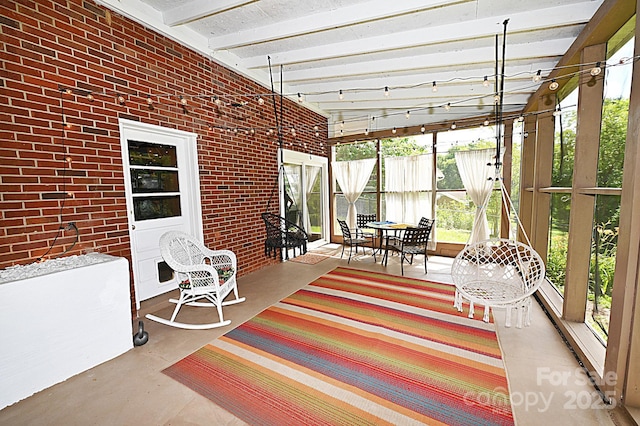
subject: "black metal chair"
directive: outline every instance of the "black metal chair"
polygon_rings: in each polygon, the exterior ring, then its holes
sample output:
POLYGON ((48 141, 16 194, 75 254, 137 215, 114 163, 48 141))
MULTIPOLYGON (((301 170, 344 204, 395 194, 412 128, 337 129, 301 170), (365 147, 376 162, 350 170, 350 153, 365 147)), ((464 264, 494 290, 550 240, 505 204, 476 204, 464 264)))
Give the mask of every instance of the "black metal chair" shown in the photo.
POLYGON ((367 228, 366 225, 367 223, 376 221, 376 214, 362 214, 358 213, 357 216, 356 223, 357 227, 356 232, 356 236, 366 238, 372 241, 370 247, 375 249, 375 243, 377 238, 377 234, 375 230, 367 228))
MULTIPOLYGON (((342 233, 343 237, 343 245, 342 249, 341 258, 343 257, 345 245, 349 245, 349 257, 348 262, 349 264, 352 256, 352 252, 355 247, 356 255, 358 247, 363 247, 363 254, 365 245, 369 240, 368 238, 362 237, 356 235, 352 235, 351 231, 345 221, 338 219, 338 222, 341 228, 342 233)), ((375 250, 372 246, 372 253, 375 261, 376 261, 375 250)))
POLYGON ((265 249, 265 256, 270 256, 277 257, 278 249, 280 252, 280 261, 285 260, 289 258, 289 249, 293 249, 293 257, 296 257, 296 250, 299 250, 299 254, 303 254, 307 252, 307 247, 308 235, 304 229, 280 216, 270 213, 262 213, 262 218, 264 222, 266 230, 265 249))
POLYGON ((420 254, 424 255, 425 275, 427 272, 427 263, 428 259, 427 254, 427 244, 431 230, 430 227, 405 228, 401 240, 390 240, 386 246, 385 257, 385 267, 387 264, 389 250, 397 251, 399 253, 401 261, 401 273, 404 275, 403 265, 405 260, 410 264, 412 264, 414 256, 420 254))
POLYGON ((425 217, 422 217, 419 222, 418 227, 428 227, 432 228, 435 221, 434 219, 429 219, 425 217))

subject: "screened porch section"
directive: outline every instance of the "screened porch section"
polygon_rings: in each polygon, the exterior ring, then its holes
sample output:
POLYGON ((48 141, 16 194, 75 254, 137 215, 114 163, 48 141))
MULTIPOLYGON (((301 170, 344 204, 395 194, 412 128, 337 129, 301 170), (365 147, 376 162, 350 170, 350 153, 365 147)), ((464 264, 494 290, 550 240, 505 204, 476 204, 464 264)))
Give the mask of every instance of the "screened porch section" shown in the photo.
MULTIPOLYGON (((493 237, 514 237, 517 222, 513 215, 504 215, 498 182, 487 180, 495 176, 495 168, 487 164, 495 164, 495 126, 484 126, 479 128, 428 134, 400 138, 386 139, 334 146, 332 154, 335 161, 331 164, 369 159, 374 165, 360 193, 353 204, 358 214, 376 214, 378 220, 417 224, 421 217, 435 218, 436 227, 429 249, 439 254, 454 255, 469 241, 493 237), (481 233, 472 237, 475 221, 480 221, 475 231, 481 233), (486 207, 478 217, 481 205, 486 207)), ((523 139, 522 122, 512 122, 512 137, 502 146, 503 158, 504 183, 510 193, 514 208, 518 208, 520 148, 523 139)), ((339 241, 340 232, 336 219, 347 219, 350 203, 339 179, 333 179, 333 239, 339 241)))

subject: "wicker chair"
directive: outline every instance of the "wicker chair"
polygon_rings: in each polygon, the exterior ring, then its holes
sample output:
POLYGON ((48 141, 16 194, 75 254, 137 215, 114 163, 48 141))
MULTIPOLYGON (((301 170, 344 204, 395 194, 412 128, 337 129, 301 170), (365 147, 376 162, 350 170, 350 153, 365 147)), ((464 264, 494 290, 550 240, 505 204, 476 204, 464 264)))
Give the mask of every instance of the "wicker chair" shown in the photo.
POLYGON ((300 227, 284 218, 271 213, 262 213, 262 218, 264 222, 266 231, 265 248, 265 256, 270 256, 277 257, 279 250, 281 262, 289 258, 289 249, 293 249, 293 257, 296 257, 296 249, 301 254, 307 253, 308 234, 300 227))
POLYGON ((222 306, 243 302, 245 298, 239 298, 236 279, 237 261, 235 254, 228 250, 210 250, 199 241, 187 234, 177 231, 171 231, 162 235, 160 239, 160 248, 163 259, 176 273, 180 295, 180 299, 170 299, 176 306, 169 320, 151 314, 145 315, 149 319, 170 326, 187 329, 208 329, 228 325, 232 321, 223 319, 222 306), (183 305, 199 307, 216 307, 219 318, 218 322, 203 324, 197 324, 183 323, 175 321, 179 311, 183 305), (227 301, 223 301, 233 291, 235 298, 227 301))

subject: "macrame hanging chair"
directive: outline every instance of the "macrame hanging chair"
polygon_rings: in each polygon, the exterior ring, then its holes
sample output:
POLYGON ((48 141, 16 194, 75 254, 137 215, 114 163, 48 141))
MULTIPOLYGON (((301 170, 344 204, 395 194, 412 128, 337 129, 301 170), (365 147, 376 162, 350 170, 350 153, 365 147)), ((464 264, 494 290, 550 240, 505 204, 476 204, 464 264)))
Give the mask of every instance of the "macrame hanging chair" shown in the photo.
MULTIPOLYGON (((469 301, 469 319, 474 317, 474 305, 484 305, 483 321, 488 322, 490 318, 490 309, 502 308, 506 310, 505 326, 510 327, 513 310, 517 311, 517 328, 530 324, 530 315, 531 297, 543 282, 545 277, 545 265, 539 254, 533 249, 501 178, 501 165, 500 157, 503 94, 504 86, 504 39, 503 40, 502 81, 500 91, 500 99, 496 116, 496 151, 495 164, 487 164, 495 167, 495 176, 489 179, 499 182, 504 206, 503 212, 513 213, 526 244, 515 240, 500 238, 491 238, 480 241, 468 243, 462 251, 456 256, 452 265, 451 274, 456 287, 454 302, 454 307, 462 313, 464 301, 469 301)), ((490 196, 481 207, 483 215, 477 215, 474 226, 479 226, 488 204, 490 196)), ((508 20, 504 20, 504 37, 508 20)), ((496 76, 498 76, 496 56, 496 76)))
MULTIPOLYGON (((465 300, 469 302, 469 318, 474 318, 474 304, 485 306, 483 321, 488 322, 490 308, 506 308, 505 326, 510 327, 513 308, 517 313, 517 328, 530 325, 530 313, 531 297, 544 280, 546 270, 541 256, 533 249, 501 179, 499 179, 502 197, 506 208, 502 211, 513 212, 527 244, 515 240, 500 238, 491 238, 469 244, 456 256, 452 265, 451 275, 456 286, 454 305, 459 311, 463 311, 463 304, 465 300)), ((486 203, 482 208, 486 210, 486 203)))

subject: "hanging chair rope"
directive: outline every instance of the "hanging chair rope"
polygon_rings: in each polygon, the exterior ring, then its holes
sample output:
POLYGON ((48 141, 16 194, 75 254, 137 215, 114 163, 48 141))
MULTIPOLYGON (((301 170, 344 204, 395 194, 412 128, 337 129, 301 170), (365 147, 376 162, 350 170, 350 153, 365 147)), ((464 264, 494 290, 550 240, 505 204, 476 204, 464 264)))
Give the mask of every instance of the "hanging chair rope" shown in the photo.
MULTIPOLYGON (((518 312, 517 327, 530 324, 530 316, 531 296, 541 284, 545 276, 545 266, 543 260, 532 247, 529 239, 501 177, 502 106, 503 102, 506 35, 508 19, 503 22, 504 31, 501 78, 500 85, 496 80, 496 89, 499 99, 496 109, 496 155, 493 163, 487 165, 495 167, 494 176, 487 178, 493 182, 492 192, 495 188, 495 182, 499 181, 501 199, 511 224, 511 211, 515 215, 516 221, 528 245, 513 239, 492 238, 468 244, 456 257, 452 265, 451 274, 456 287, 453 306, 462 312, 464 300, 469 301, 469 317, 474 318, 474 303, 484 305, 484 321, 488 322, 490 308, 506 308, 505 326, 510 326, 512 309, 518 312)), ((481 226, 480 221, 484 219, 491 196, 489 194, 479 208, 481 213, 476 215, 473 227, 481 226)), ((496 35, 496 79, 498 79, 498 39, 496 35)))
POLYGON ((278 112, 274 87, 272 69, 270 56, 267 56, 268 62, 272 96, 271 96, 276 125, 278 141, 278 152, 280 163, 273 187, 269 198, 265 212, 269 213, 270 205, 276 191, 279 187, 281 172, 284 176, 283 144, 280 120, 281 121, 283 112, 282 105, 283 101, 282 96, 282 65, 281 68, 281 76, 280 81, 281 85, 280 96, 280 115, 278 112))

